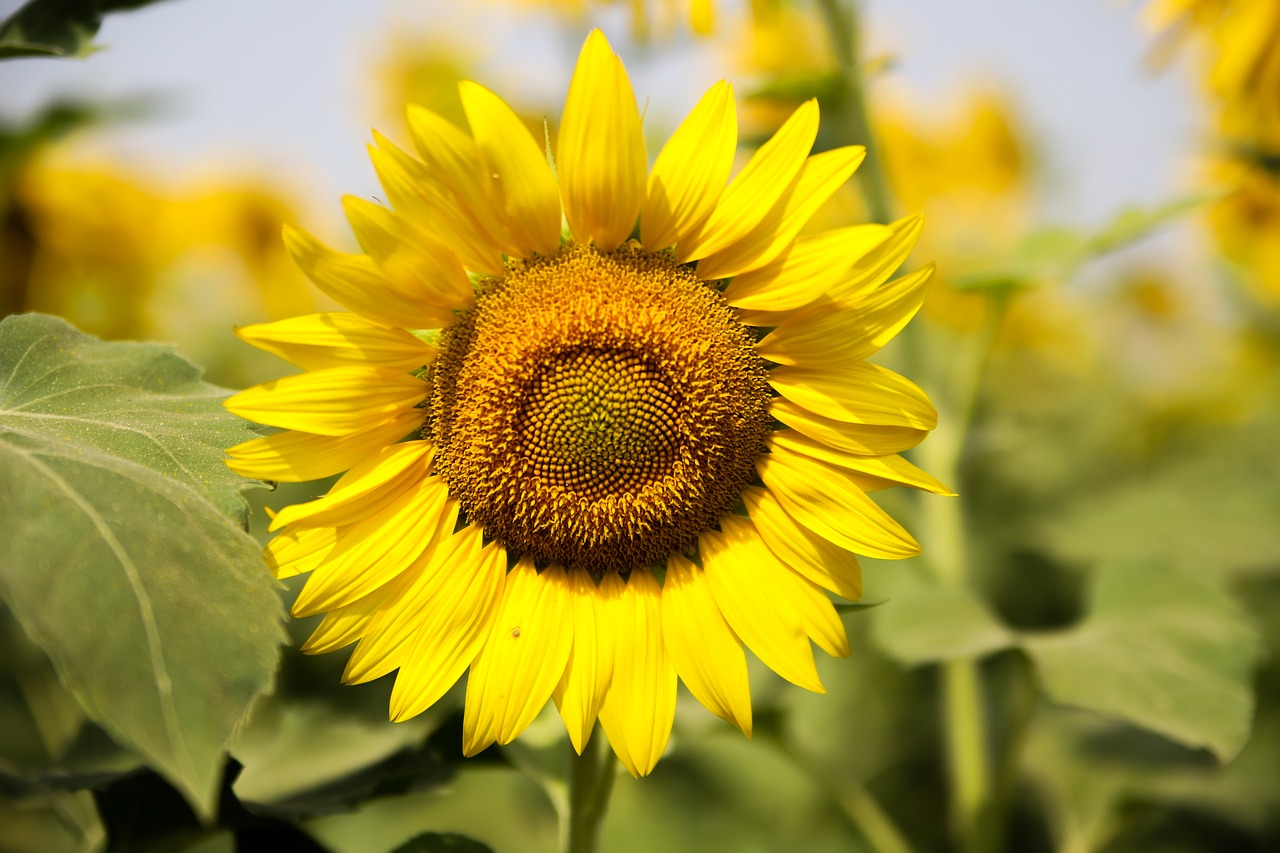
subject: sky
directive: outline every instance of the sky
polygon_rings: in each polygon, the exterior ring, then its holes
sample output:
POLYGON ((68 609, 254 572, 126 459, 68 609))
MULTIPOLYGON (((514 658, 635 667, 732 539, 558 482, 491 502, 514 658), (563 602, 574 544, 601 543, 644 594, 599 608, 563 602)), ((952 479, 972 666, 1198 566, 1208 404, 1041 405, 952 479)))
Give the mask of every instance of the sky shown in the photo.
MULTIPOLYGON (((158 175, 187 178, 229 173, 268 177, 313 204, 329 203, 344 193, 373 194, 377 187, 364 150, 374 118, 372 73, 394 32, 431 29, 488 47, 481 81, 503 93, 517 86, 549 103, 561 103, 575 51, 589 23, 565 30, 545 15, 512 5, 405 0, 175 0, 107 18, 97 40, 106 49, 84 60, 20 60, 0 63, 0 120, 18 120, 60 93, 112 99, 153 92, 168 104, 162 116, 112 129, 95 142, 98 151, 158 175)), ((868 54, 893 56, 892 83, 943 112, 972 83, 991 85, 1011 98, 1031 133, 1050 180, 1043 215, 1053 221, 1098 225, 1126 204, 1158 204, 1186 182, 1198 134, 1194 87, 1179 70, 1150 74, 1143 62, 1150 39, 1133 20, 1137 5, 1119 0, 872 0, 868 1, 868 54)), ((660 52, 630 46, 625 11, 616 7, 594 17, 626 59, 639 97, 673 125, 712 82, 729 73, 707 43, 685 36, 660 52)), ((0 0, 0 16, 20 5, 12 0, 0 0)), ((727 17, 733 0, 721 0, 727 17)))

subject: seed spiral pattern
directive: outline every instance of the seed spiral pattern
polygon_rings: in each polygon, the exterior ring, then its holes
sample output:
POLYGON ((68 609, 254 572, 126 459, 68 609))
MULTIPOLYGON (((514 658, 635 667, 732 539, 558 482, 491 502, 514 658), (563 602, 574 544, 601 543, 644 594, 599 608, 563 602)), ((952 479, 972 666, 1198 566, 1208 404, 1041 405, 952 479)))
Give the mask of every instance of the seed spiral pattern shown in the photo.
POLYGON ((442 333, 426 432, 438 445, 437 465, 466 516, 517 554, 528 554, 544 565, 558 564, 599 574, 664 564, 669 552, 690 550, 699 534, 737 504, 742 490, 750 481, 770 423, 764 361, 754 352, 754 337, 717 293, 667 254, 645 255, 628 246, 604 255, 589 246, 570 245, 555 257, 511 264, 506 276, 483 285, 475 305, 442 333))

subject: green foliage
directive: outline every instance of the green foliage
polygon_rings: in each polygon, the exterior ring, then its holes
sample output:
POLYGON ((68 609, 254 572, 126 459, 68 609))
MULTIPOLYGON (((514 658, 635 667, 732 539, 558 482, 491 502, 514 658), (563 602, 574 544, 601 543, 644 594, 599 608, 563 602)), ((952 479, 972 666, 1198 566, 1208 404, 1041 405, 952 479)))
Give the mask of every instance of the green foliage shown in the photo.
POLYGON ((919 586, 894 594, 892 605, 877 611, 874 622, 874 636, 878 645, 893 658, 907 665, 934 663, 958 658, 983 656, 1008 647, 1014 642, 1014 638, 975 594, 966 588, 935 585, 919 586))
POLYGON ((1049 547, 1062 557, 1083 563, 1105 560, 1159 560, 1163 565, 1215 575, 1262 569, 1280 564, 1280 537, 1275 536, 1276 520, 1280 515, 1280 478, 1274 474, 1275 460, 1262 454, 1249 468, 1240 460, 1194 457, 1159 467, 1140 479, 1122 481, 1109 489, 1075 498, 1053 517, 1044 520, 1041 528, 1049 547))
POLYGON ((395 848, 391 853, 492 853, 491 848, 469 838, 453 833, 438 833, 431 832, 418 835, 395 848))
POLYGON ((0 560, 0 593, 27 635, 48 655, 60 678, 95 722, 166 775, 205 817, 212 813, 224 748, 251 701, 269 687, 282 638, 280 601, 254 541, 242 531, 248 512, 240 491, 247 483, 226 468, 221 449, 252 436, 244 423, 221 409, 222 390, 201 382, 198 369, 162 345, 101 342, 82 334, 56 318, 28 314, 0 321, 0 526, 6 546, 0 560))
POLYGON ((92 39, 97 34, 104 16, 109 13, 134 9, 149 5, 158 0, 30 0, 0 23, 0 59, 42 56, 65 57, 84 57, 93 51, 92 39))
POLYGON ((1025 639, 1023 645, 1036 662, 1047 694, 1056 701, 1114 716, 1191 746, 1208 748, 1224 761, 1235 757, 1248 738, 1253 710, 1252 673, 1259 651, 1257 637, 1230 596, 1212 586, 1163 567, 1116 565, 1100 570, 1088 619, 1074 629, 1059 634, 1025 639))
POLYGON ((957 289, 999 291, 1014 287, 1063 282, 1072 278, 1086 263, 1133 244, 1219 198, 1221 193, 1197 193, 1151 208, 1127 208, 1118 214, 1100 230, 1090 233, 1062 226, 1047 226, 1028 233, 1013 252, 996 267, 964 273, 955 277, 954 285, 957 289))

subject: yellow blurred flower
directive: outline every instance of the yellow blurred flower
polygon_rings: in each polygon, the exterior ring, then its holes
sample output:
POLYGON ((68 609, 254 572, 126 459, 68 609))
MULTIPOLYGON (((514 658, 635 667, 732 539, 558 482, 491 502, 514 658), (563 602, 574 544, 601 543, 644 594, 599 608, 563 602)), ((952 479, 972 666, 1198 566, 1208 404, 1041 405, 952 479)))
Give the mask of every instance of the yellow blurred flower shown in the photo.
MULTIPOLYGON (((407 143, 412 137, 405 119, 405 104, 411 104, 426 108, 460 127, 467 127, 467 120, 457 88, 461 81, 475 77, 477 70, 488 58, 485 48, 438 29, 423 30, 416 24, 397 24, 382 42, 371 85, 373 102, 376 106, 370 120, 396 143, 407 143)), ((511 103, 525 126, 538 141, 555 143, 554 133, 545 118, 555 112, 552 104, 512 98, 511 103)))
POLYGON ((380 55, 375 67, 374 89, 377 106, 375 120, 380 122, 385 118, 403 123, 404 104, 417 104, 432 110, 457 125, 464 127, 466 120, 458 90, 458 82, 472 75, 475 67, 482 57, 477 48, 463 41, 440 36, 433 32, 405 31, 398 27, 380 42, 380 55))
POLYGON ((1208 167, 1210 180, 1234 189, 1231 194, 1212 208, 1209 221, 1220 249, 1237 265, 1243 282, 1255 298, 1273 304, 1280 302, 1280 181, 1276 163, 1280 162, 1280 3, 1275 0, 1157 0, 1144 9, 1148 23, 1162 33, 1162 48, 1193 40, 1206 69, 1206 87, 1213 100, 1215 125, 1220 141, 1208 167))
POLYGON ((1274 305, 1280 302, 1280 174, 1249 155, 1221 158, 1213 165, 1213 177, 1234 189, 1229 195, 1214 205, 1209 216, 1209 221, 1219 248, 1237 266, 1241 281, 1254 297, 1262 302, 1274 305))
POLYGON ((252 316, 274 318, 314 308, 314 299, 280 243, 279 222, 294 219, 290 206, 274 193, 248 183, 231 182, 171 188, 112 164, 60 165, 48 156, 34 160, 17 177, 8 208, 4 263, 0 278, 7 310, 53 312, 102 337, 179 340, 196 357, 212 358, 221 348, 216 343, 234 319, 252 316))
MULTIPOLYGON (((654 36, 666 38, 671 36, 685 25, 695 34, 705 35, 714 31, 717 21, 716 0, 504 0, 517 5, 547 9, 564 14, 579 22, 586 19, 590 8, 625 6, 629 9, 633 39, 644 41, 654 36)), ((778 0, 753 0, 753 5, 772 5, 778 0)))
POLYGON ((1211 92, 1219 99, 1223 109, 1222 120, 1229 135, 1253 137, 1259 134, 1272 137, 1280 136, 1280 4, 1273 0, 1155 0, 1144 11, 1149 24, 1163 34, 1164 46, 1174 45, 1189 38, 1196 39, 1207 63, 1206 81, 1211 92))
MULTIPOLYGON (((836 62, 826 25, 815 4, 768 3, 754 5, 752 16, 735 20, 731 37, 717 42, 716 46, 735 75, 749 80, 754 87, 782 84, 807 78, 812 79, 835 73, 836 62)), ((763 138, 775 131, 806 96, 776 96, 748 98, 740 118, 746 138, 763 138)))
POLYGON ((1009 105, 1001 96, 989 91, 975 91, 949 99, 952 106, 947 113, 911 105, 911 100, 903 95, 887 98, 876 118, 875 129, 890 184, 898 200, 907 208, 923 212, 929 225, 922 238, 920 251, 939 261, 939 281, 925 307, 931 321, 966 330, 980 323, 987 309, 985 297, 955 289, 954 283, 969 274, 990 269, 1002 259, 1010 257, 1027 230, 1031 205, 1026 148, 1009 105))

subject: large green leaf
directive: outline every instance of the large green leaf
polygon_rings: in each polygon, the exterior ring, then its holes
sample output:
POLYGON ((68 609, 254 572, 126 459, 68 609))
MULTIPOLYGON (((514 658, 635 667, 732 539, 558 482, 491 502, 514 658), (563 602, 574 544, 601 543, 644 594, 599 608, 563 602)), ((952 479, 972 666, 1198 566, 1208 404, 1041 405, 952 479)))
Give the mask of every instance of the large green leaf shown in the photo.
POLYGON ((251 700, 269 687, 283 636, 279 598, 254 541, 240 528, 246 511, 239 492, 246 483, 225 469, 221 448, 251 435, 242 422, 220 409, 221 390, 201 382, 198 369, 163 345, 98 342, 53 317, 26 315, 0 321, 0 539, 0 592, 28 636, 47 653, 60 677, 96 722, 167 776, 205 817, 213 812, 223 749, 251 700))
POLYGON ((220 403, 229 392, 201 381, 201 370, 164 345, 124 342, 104 342, 79 332, 57 317, 24 314, 0 320, 0 428, 6 440, 48 443, 75 450, 70 455, 87 461, 107 457, 144 467, 167 480, 193 490, 243 527, 247 525, 247 504, 241 493, 250 483, 225 466, 225 447, 256 437, 248 423, 226 412, 220 403))
POLYGON ((360 801, 372 795, 400 771, 411 768, 425 783, 435 778, 443 782, 449 775, 445 762, 433 755, 413 755, 445 714, 439 705, 405 723, 389 726, 384 713, 373 716, 343 713, 314 698, 306 702, 284 702, 277 696, 260 702, 249 724, 239 733, 231 751, 244 767, 233 788, 238 798, 281 814, 310 815, 355 808, 360 801))
POLYGON ((1232 598, 1212 585, 1163 566, 1119 564, 1099 570, 1089 615, 1081 625, 1058 634, 1024 638, 1023 646, 1037 664, 1046 693, 1055 701, 1096 711, 1145 728, 1189 746, 1207 748, 1224 761, 1236 756, 1248 738, 1253 710, 1252 673, 1259 651, 1259 639, 1232 598))
MULTIPOLYGON (((1075 562, 1090 563, 1105 560, 1158 560, 1167 565, 1215 575, 1251 571, 1275 571, 1280 565, 1280 537, 1275 534, 1280 512, 1280 471, 1273 460, 1245 458, 1235 460, 1200 456, 1161 467, 1143 477, 1127 479, 1111 489, 1084 493, 1067 502, 1063 509, 1039 523, 1047 544, 1055 555, 1075 562)), ((1236 433, 1224 438, 1225 453, 1236 453, 1244 440, 1236 433)))
POLYGON ((933 663, 965 657, 979 657, 1010 647, 1014 642, 1013 635, 975 594, 964 588, 923 584, 895 592, 887 603, 873 613, 873 636, 880 649, 893 658, 908 665, 933 663))
POLYGON ((86 55, 92 51, 92 40, 100 28, 104 15, 111 12, 133 9, 148 5, 157 0, 30 0, 0 23, 0 59, 37 56, 73 57, 86 55))

